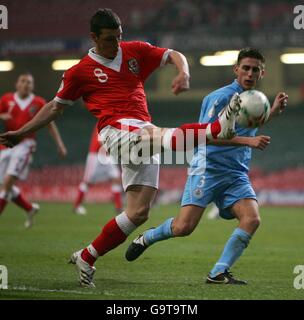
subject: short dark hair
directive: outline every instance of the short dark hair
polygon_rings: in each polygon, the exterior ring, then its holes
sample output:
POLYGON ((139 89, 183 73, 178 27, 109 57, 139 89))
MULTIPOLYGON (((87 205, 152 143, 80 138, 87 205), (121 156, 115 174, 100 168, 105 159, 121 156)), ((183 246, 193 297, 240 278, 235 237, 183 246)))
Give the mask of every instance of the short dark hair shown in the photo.
POLYGON ((90 23, 90 31, 94 33, 98 36, 99 36, 102 28, 112 29, 116 29, 120 27, 121 25, 121 21, 117 14, 110 9, 106 8, 102 9, 98 9, 98 10, 92 17, 90 23))
POLYGON ((247 58, 254 58, 261 61, 264 65, 265 63, 265 58, 261 52, 257 49, 249 47, 248 47, 240 50, 238 55, 237 64, 239 65, 242 59, 247 58))

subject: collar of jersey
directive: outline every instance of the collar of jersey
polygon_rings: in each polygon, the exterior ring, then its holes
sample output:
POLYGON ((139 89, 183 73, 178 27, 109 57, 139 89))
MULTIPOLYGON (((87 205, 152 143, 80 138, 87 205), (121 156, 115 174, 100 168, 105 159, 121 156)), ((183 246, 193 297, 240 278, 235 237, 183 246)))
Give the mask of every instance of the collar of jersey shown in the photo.
POLYGON ((235 79, 232 84, 234 85, 236 90, 237 90, 238 93, 242 93, 244 90, 241 86, 237 80, 238 79, 235 79))
POLYGON ((14 94, 14 99, 18 105, 21 110, 25 110, 33 100, 34 98, 34 94, 30 94, 29 96, 24 99, 21 99, 18 95, 16 91, 14 94))
POLYGON ((91 58, 95 61, 115 71, 119 72, 121 67, 122 61, 122 52, 121 47, 119 47, 118 52, 116 56, 113 60, 102 57, 102 56, 95 53, 95 48, 92 48, 90 49, 88 54, 90 58, 91 58))

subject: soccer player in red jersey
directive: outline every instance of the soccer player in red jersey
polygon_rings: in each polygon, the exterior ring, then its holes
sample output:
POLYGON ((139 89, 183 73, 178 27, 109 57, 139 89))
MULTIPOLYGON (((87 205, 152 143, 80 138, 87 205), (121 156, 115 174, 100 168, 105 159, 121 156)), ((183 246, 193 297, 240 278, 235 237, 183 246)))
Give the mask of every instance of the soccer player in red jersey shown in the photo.
MULTIPOLYGON (((0 148, 0 214, 2 213, 8 201, 12 201, 26 211, 27 215, 27 219, 25 223, 26 228, 32 226, 34 214, 39 210, 39 205, 35 203, 31 203, 25 198, 20 189, 15 185, 18 180, 25 180, 28 174, 30 163, 34 152, 36 148, 35 134, 31 133, 24 136, 19 144, 12 148, 7 148, 2 144, 0 148)), ((30 73, 19 74, 16 84, 16 92, 4 94, 0 99, 0 119, 4 122, 5 130, 17 130, 33 118, 46 103, 42 97, 37 96, 33 93, 34 87, 34 78, 30 73)), ((66 149, 54 122, 51 122, 48 126, 51 135, 57 144, 58 150, 61 156, 66 156, 66 149)))
POLYGON ((122 213, 122 200, 121 193, 122 189, 121 185, 120 172, 112 157, 106 153, 105 149, 101 145, 101 144, 98 140, 98 131, 97 126, 95 126, 91 136, 91 140, 89 148, 89 152, 86 161, 85 170, 82 182, 79 184, 77 196, 73 206, 73 210, 76 214, 81 215, 86 215, 86 208, 82 204, 84 200, 85 195, 88 191, 89 187, 92 185, 110 180, 111 182, 112 199, 117 213, 122 213))
POLYGON ((201 137, 206 138, 209 143, 217 139, 228 139, 234 136, 235 119, 240 107, 238 94, 234 95, 216 122, 205 124, 201 123, 185 124, 177 128, 159 128, 152 124, 150 115, 148 111, 144 87, 144 82, 153 71, 162 65, 173 64, 177 70, 177 75, 172 82, 172 92, 176 95, 189 89, 189 70, 187 61, 184 55, 179 52, 164 48, 160 48, 141 41, 122 42, 122 29, 119 17, 111 9, 99 9, 91 19, 91 36, 96 45, 81 61, 64 73, 63 80, 55 98, 46 105, 33 120, 17 131, 11 131, 0 135, 0 141, 8 146, 16 144, 24 135, 35 131, 44 126, 57 117, 67 105, 72 105, 75 100, 82 98, 88 110, 99 119, 98 126, 99 136, 106 150, 122 163, 122 181, 123 187, 126 192, 126 210, 107 223, 94 241, 86 248, 72 254, 71 261, 78 269, 81 286, 94 287, 93 278, 95 270, 94 263, 98 257, 103 255, 125 241, 129 234, 148 219, 149 210, 157 191, 159 174, 159 152, 164 149, 171 150, 187 150, 187 131, 191 130, 193 143, 192 147, 198 145, 201 137), (158 151, 149 156, 150 163, 137 162, 136 155, 140 155, 136 147, 141 144, 146 149, 156 146, 158 151))

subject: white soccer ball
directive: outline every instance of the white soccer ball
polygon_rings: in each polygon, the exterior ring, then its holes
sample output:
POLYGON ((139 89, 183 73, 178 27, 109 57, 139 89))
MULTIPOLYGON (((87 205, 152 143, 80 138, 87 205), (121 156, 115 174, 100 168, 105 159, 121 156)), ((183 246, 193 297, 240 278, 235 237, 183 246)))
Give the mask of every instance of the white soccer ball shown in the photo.
POLYGON ((236 121, 240 126, 248 128, 254 128, 262 126, 267 120, 270 114, 270 104, 268 99, 265 94, 260 91, 256 90, 247 90, 240 94, 241 103, 241 108, 239 114, 236 119, 236 121))

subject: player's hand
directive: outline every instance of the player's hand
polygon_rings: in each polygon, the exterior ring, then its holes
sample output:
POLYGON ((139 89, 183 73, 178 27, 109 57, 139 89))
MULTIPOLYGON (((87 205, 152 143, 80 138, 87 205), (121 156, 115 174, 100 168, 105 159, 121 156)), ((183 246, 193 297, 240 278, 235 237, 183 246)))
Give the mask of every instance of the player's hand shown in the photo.
POLYGON ((189 90, 190 86, 189 80, 190 78, 189 74, 185 73, 180 73, 173 79, 172 84, 172 90, 173 94, 177 95, 182 92, 185 91, 189 90))
POLYGON ((0 119, 4 121, 8 121, 8 120, 12 119, 12 115, 11 114, 7 112, 8 113, 4 113, 0 114, 0 119))
POLYGON ((11 148, 18 144, 21 141, 22 137, 18 132, 19 131, 9 131, 2 134, 0 134, 0 144, 4 145, 11 148))
POLYGON ((273 104, 271 110, 271 114, 272 116, 276 115, 280 115, 285 109, 287 106, 288 99, 288 95, 284 92, 279 92, 276 96, 273 104))
POLYGON ((264 150, 270 143, 271 138, 270 136, 266 136, 262 135, 260 136, 252 137, 250 138, 250 142, 248 144, 249 147, 261 150, 264 150))
POLYGON ((59 155, 62 159, 66 157, 67 153, 67 150, 65 146, 64 145, 60 145, 59 147, 58 145, 58 151, 59 155))

